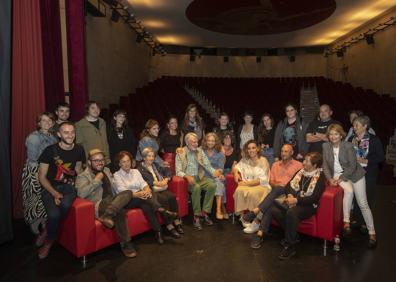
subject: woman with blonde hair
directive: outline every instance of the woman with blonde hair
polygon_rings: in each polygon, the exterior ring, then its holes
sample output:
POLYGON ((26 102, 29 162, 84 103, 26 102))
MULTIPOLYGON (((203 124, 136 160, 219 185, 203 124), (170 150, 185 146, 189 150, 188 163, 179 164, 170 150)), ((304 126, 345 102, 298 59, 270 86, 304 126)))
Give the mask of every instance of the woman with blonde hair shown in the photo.
POLYGON ((372 213, 367 201, 366 190, 365 172, 361 165, 358 162, 353 144, 342 140, 347 135, 340 124, 331 124, 327 130, 327 136, 329 141, 323 144, 323 168, 325 176, 331 185, 339 185, 344 191, 343 205, 344 221, 344 227, 343 232, 345 236, 349 236, 351 233, 350 220, 350 213, 352 206, 354 195, 361 211, 369 233, 369 237, 368 248, 376 248, 377 242, 372 213))
MULTIPOLYGON (((208 158, 212 167, 215 169, 219 169, 222 173, 224 169, 225 160, 225 156, 222 150, 222 146, 219 138, 216 133, 211 132, 206 134, 202 142, 202 147, 203 151, 208 158)), ((212 176, 209 172, 205 171, 205 176, 214 180, 217 186, 215 191, 216 203, 216 218, 220 220, 226 218, 224 219, 228 219, 228 214, 226 213, 224 205, 225 201, 225 186, 223 181, 218 178, 212 176)))

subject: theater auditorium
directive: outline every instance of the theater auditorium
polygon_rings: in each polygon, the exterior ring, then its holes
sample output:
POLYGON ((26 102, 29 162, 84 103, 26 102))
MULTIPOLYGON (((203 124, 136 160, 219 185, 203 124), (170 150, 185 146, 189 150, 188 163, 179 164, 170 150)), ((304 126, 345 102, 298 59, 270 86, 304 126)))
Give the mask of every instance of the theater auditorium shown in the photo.
POLYGON ((1 0, 0 8, 0 281, 192 281, 392 281, 395 274, 396 228, 396 105, 396 0, 52 0, 1 0))

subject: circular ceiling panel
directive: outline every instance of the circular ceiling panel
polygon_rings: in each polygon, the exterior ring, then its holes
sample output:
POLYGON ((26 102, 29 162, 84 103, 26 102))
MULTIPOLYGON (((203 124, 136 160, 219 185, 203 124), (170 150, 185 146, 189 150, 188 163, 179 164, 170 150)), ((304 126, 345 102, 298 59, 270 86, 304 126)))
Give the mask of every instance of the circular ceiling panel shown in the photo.
POLYGON ((336 4, 335 0, 234 0, 195 0, 186 8, 186 16, 192 23, 207 30, 228 34, 243 35, 255 35, 274 34, 294 31, 314 25, 328 18, 336 10, 336 4))

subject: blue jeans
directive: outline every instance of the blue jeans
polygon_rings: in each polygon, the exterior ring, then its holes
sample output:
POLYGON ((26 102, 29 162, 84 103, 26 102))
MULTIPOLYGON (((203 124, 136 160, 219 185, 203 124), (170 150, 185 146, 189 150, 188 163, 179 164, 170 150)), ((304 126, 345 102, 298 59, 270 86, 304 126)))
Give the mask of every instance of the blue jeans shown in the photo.
POLYGON ((267 148, 263 150, 262 155, 268 160, 270 167, 271 167, 274 161, 274 149, 272 148, 267 148))
POLYGON ((272 187, 271 191, 261 203, 260 202, 259 208, 263 215, 261 220, 260 229, 261 230, 267 233, 269 230, 270 225, 272 217, 271 214, 271 209, 274 203, 275 199, 284 194, 284 187, 272 187))
POLYGON ((60 204, 58 205, 55 204, 54 198, 47 190, 43 188, 43 190, 41 194, 43 203, 46 210, 47 216, 48 217, 47 222, 47 226, 48 234, 47 238, 50 240, 55 240, 57 236, 57 232, 59 225, 64 218, 67 214, 70 208, 71 207, 76 196, 76 191, 75 187, 69 184, 61 184, 52 187, 57 191, 63 195, 63 197, 60 204))

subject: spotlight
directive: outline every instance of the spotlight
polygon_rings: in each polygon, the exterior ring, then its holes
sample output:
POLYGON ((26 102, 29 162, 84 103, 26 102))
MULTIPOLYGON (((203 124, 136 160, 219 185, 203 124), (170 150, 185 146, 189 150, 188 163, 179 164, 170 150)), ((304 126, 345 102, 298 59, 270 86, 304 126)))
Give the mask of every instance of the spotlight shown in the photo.
POLYGON ((116 10, 112 10, 111 21, 116 22, 118 22, 120 17, 120 15, 116 10))
POLYGON ((365 39, 367 44, 369 45, 373 45, 375 42, 373 34, 365 34, 365 39))
POLYGON ((143 36, 141 34, 137 34, 136 38, 136 42, 139 43, 141 43, 143 39, 143 36))

